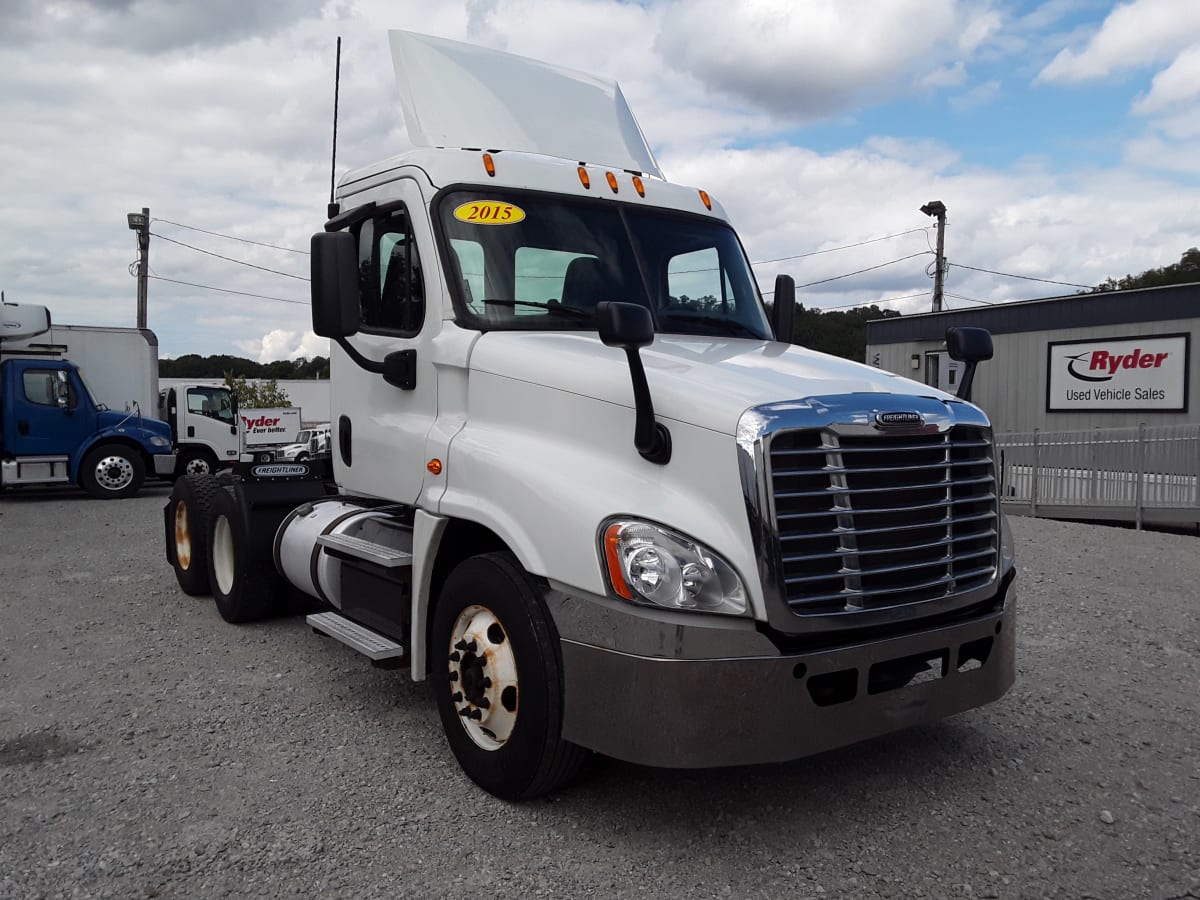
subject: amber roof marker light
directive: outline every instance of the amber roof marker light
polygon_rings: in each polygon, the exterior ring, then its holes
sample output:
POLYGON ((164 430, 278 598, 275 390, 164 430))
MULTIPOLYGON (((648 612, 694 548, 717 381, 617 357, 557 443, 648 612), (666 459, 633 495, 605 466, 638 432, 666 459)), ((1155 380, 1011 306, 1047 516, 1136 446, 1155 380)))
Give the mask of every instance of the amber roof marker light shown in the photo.
POLYGON ((645 197, 645 188, 642 180, 639 176, 635 175, 632 178, 632 182, 636 191, 640 197, 645 197))
POLYGON ((609 186, 614 194, 618 193, 619 188, 616 176, 611 172, 606 172, 606 179, 609 186))
POLYGON ((585 189, 590 189, 590 177, 585 167, 581 164, 577 170, 580 182, 585 189))
POLYGON ((712 203, 710 197, 706 191, 700 189, 699 195, 703 203, 708 210, 712 211, 712 203))
POLYGON ((485 170, 490 177, 495 177, 496 172, 494 160, 491 154, 485 152, 482 156, 485 170))

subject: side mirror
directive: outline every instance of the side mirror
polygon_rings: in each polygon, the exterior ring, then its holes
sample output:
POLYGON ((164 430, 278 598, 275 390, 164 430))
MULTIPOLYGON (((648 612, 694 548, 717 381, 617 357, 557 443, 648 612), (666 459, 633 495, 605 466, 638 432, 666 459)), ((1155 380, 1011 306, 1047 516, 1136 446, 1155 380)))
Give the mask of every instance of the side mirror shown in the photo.
POLYGON ((621 302, 602 302, 596 305, 596 317, 600 338, 606 346, 635 349, 651 344, 654 339, 654 324, 649 310, 641 305, 621 302))
POLYGON ((952 359, 966 363, 965 369, 956 397, 970 401, 975 371, 979 362, 991 359, 993 355, 993 344, 991 335, 986 329, 974 327, 953 327, 946 330, 945 338, 948 354, 952 359))
POLYGON ((313 235, 310 246, 311 254, 311 289, 313 330, 317 335, 337 339, 355 334, 359 328, 360 291, 357 248, 354 236, 347 232, 324 232, 313 235))
POLYGON ((626 354, 631 376, 635 403, 635 447, 643 459, 664 466, 671 458, 671 438, 666 426, 656 422, 650 393, 639 349, 652 343, 654 339, 654 323, 649 309, 636 304, 604 301, 596 305, 596 320, 600 337, 605 346, 623 348, 626 354))
POLYGON ((771 322, 776 341, 792 343, 794 335, 795 303, 795 283, 791 276, 781 274, 776 277, 773 304, 771 314, 771 322))

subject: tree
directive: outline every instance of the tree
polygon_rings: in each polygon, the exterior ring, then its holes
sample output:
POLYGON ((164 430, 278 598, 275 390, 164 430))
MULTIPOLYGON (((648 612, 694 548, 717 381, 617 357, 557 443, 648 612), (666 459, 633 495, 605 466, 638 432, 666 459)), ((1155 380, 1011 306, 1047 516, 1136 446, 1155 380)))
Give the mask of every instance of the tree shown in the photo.
POLYGON ((866 338, 866 324, 869 320, 900 316, 898 312, 873 305, 844 311, 823 311, 819 309, 807 309, 799 303, 796 308, 793 342, 818 351, 860 362, 865 362, 866 338))
POLYGON ((1149 269, 1136 276, 1128 274, 1120 279, 1108 278, 1091 292, 1101 292, 1163 286, 1196 282, 1200 281, 1200 248, 1193 247, 1183 253, 1179 262, 1163 267, 1149 269))
POLYGON ((250 382, 244 377, 236 376, 232 373, 225 373, 225 382, 237 399, 239 409, 288 407, 292 406, 285 390, 279 387, 276 379, 259 382, 250 382))

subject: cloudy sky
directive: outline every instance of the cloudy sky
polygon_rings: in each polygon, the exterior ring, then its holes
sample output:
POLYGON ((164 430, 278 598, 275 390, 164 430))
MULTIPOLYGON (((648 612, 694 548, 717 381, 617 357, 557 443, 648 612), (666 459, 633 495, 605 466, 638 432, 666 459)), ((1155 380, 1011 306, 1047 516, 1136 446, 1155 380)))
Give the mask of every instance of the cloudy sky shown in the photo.
POLYGON ((152 218, 149 318, 163 355, 233 353, 266 360, 328 352, 308 331, 306 243, 323 222, 328 192, 334 42, 343 36, 339 172, 395 153, 406 145, 388 53, 387 28, 404 28, 504 49, 619 80, 669 179, 706 189, 724 202, 767 290, 780 270, 794 275, 804 304, 832 309, 880 301, 905 313, 930 308, 931 222, 918 207, 937 198, 949 209, 947 302, 953 308, 1072 292, 1072 287, 985 273, 978 268, 1084 286, 1176 261, 1200 236, 1200 2, 1180 0, 624 0, 0 0, 0 285, 9 301, 46 304, 60 323, 133 325, 137 292, 128 268, 137 253, 125 213, 149 206, 152 218), (250 268, 209 254, 218 254, 284 274, 250 268))

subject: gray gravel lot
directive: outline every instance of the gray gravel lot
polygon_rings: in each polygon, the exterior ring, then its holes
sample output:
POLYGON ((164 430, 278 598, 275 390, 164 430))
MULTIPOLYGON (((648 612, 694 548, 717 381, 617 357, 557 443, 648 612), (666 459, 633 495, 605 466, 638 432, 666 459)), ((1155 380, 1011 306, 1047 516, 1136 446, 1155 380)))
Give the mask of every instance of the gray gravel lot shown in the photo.
POLYGON ((132 501, 100 502, 66 490, 7 495, 0 502, 0 897, 294 897, 579 896, 1200 898, 1200 538, 1022 519, 1014 520, 1020 558, 1019 676, 1016 687, 998 704, 933 725, 788 765, 675 773, 597 759, 577 785, 554 797, 518 806, 491 799, 460 774, 445 744, 428 689, 313 635, 299 618, 240 628, 223 624, 211 602, 179 593, 160 546, 165 488, 153 487, 132 501))

